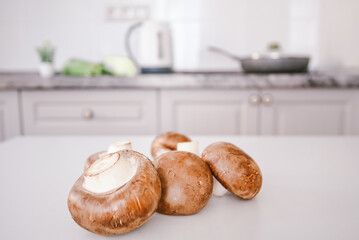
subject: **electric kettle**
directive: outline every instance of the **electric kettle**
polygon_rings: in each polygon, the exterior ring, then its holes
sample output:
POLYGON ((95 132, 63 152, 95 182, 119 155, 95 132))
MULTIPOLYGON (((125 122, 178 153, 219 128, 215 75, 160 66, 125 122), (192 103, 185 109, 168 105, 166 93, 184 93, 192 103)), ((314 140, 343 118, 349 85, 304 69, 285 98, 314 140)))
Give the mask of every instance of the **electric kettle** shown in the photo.
POLYGON ((125 41, 126 45, 126 50, 129 57, 137 64, 141 71, 141 73, 168 73, 172 71, 173 60, 172 57, 172 52, 171 33, 169 24, 167 22, 151 21, 147 21, 143 22, 137 23, 130 27, 127 32, 125 41), (130 38, 135 28, 138 32, 137 53, 134 57, 130 44, 130 38))

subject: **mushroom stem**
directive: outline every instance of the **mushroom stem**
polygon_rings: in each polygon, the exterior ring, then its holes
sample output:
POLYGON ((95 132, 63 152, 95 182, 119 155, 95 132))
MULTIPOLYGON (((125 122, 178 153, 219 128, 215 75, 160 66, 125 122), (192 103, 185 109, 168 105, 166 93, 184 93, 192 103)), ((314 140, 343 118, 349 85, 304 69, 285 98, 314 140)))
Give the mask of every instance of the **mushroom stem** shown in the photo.
POLYGON ((213 195, 220 197, 223 196, 228 192, 218 180, 214 177, 213 178, 213 195))
POLYGON ((190 142, 182 142, 177 144, 177 151, 184 151, 193 153, 199 156, 198 143, 198 141, 192 141, 190 142))
POLYGON ((121 150, 132 150, 132 145, 130 141, 118 141, 113 143, 108 147, 107 154, 108 154, 120 151, 121 150))
POLYGON ((89 191, 95 193, 104 193, 119 188, 126 183, 134 176, 135 172, 130 163, 121 157, 119 153, 106 154, 108 155, 103 156, 97 160, 86 170, 84 174, 84 178, 83 187, 89 191))

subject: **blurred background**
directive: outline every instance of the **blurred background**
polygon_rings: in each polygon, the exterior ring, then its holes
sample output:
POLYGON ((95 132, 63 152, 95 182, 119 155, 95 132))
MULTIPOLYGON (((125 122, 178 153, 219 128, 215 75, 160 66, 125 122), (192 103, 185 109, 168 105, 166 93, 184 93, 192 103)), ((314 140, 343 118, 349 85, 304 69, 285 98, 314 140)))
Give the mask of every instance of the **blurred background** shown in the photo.
POLYGON ((286 52, 295 53, 310 54, 312 58, 310 65, 311 69, 344 69, 359 67, 359 30, 359 15, 359 2, 355 0, 224 0, 95 0, 55 0, 51 1, 37 0, 21 0, 5 1, 1 0, 0 5, 0 28, 1 32, 0 45, 0 71, 24 71, 37 69, 38 59, 34 47, 47 40, 51 41, 57 48, 55 66, 59 70, 70 57, 78 57, 100 62, 105 55, 126 55, 124 40, 126 31, 133 23, 143 20, 159 20, 169 22, 172 30, 174 65, 175 70, 235 71, 238 66, 234 61, 212 53, 207 50, 207 46, 218 46, 238 55, 246 55, 260 51, 265 51, 269 42, 278 42, 286 52))
POLYGON ((16 0, 8 1, 0 0, 0 140, 20 135, 137 134, 153 134, 168 130, 181 131, 188 134, 314 135, 359 134, 359 5, 358 0, 126 0, 52 0, 16 0), (285 69, 293 59, 310 60, 297 69, 285 69), (244 65, 247 59, 256 65, 261 60, 265 61, 261 67, 250 65, 247 71, 244 65), (279 64, 282 69, 270 69, 270 63, 279 64))

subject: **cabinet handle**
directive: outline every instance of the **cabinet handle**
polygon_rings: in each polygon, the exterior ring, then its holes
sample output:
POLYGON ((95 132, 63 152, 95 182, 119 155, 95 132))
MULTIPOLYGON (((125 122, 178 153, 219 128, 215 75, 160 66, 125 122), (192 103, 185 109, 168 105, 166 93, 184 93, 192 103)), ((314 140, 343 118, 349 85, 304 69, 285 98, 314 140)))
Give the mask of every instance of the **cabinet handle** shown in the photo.
POLYGON ((263 94, 262 101, 264 105, 271 105, 273 102, 273 97, 269 94, 265 94, 264 96, 263 94))
POLYGON ((255 94, 254 94, 250 96, 249 99, 249 103, 253 105, 259 105, 261 101, 261 99, 259 95, 255 94))
POLYGON ((83 112, 82 117, 83 115, 83 118, 88 120, 92 119, 94 115, 92 110, 90 109, 85 109, 83 112))

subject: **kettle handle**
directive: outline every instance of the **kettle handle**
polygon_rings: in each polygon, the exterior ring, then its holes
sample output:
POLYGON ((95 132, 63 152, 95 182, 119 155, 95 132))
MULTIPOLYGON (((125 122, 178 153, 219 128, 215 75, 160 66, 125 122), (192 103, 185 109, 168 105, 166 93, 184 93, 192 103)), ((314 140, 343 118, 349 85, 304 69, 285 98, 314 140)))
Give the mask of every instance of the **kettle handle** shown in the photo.
POLYGON ((137 66, 138 66, 138 64, 137 60, 134 55, 131 48, 130 39, 132 34, 134 30, 141 26, 143 24, 142 22, 138 22, 129 27, 129 28, 126 33, 125 38, 125 47, 128 57, 132 59, 137 66))

